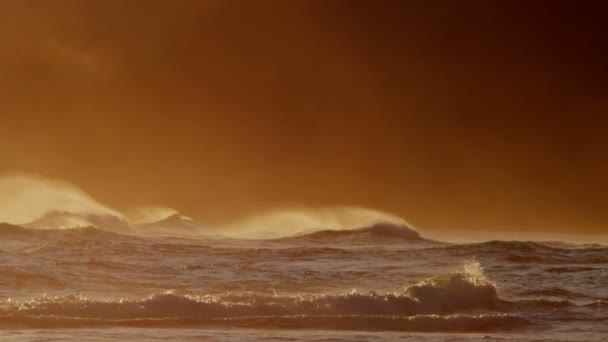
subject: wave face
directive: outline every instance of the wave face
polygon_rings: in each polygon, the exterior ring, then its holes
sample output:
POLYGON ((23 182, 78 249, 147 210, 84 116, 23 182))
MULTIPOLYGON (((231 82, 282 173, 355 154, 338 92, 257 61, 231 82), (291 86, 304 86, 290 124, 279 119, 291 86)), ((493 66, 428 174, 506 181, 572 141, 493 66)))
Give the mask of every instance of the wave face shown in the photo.
POLYGON ((519 334, 517 340, 534 339, 539 331, 555 340, 563 340, 562 329, 569 329, 569 340, 593 340, 606 332, 600 328, 608 322, 608 296, 604 285, 608 283, 608 247, 600 245, 573 245, 555 242, 491 241, 482 243, 450 244, 426 239, 404 223, 379 223, 348 230, 329 229, 286 237, 262 240, 177 236, 169 237, 140 234, 136 229, 197 231, 204 228, 184 216, 174 215, 148 225, 131 225, 136 235, 108 231, 96 225, 71 229, 37 229, 0 223, 0 327, 4 329, 87 328, 104 330, 108 327, 167 329, 177 336, 194 327, 207 331, 242 328, 271 332, 282 331, 355 330, 386 334, 393 332, 454 334, 475 332, 519 334))

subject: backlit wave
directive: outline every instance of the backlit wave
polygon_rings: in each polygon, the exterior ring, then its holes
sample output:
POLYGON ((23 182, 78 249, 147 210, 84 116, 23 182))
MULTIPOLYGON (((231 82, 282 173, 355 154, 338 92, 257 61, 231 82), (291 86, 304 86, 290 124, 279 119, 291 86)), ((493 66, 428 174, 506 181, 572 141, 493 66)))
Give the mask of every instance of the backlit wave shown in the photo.
POLYGON ((388 223, 404 227, 408 226, 405 220, 394 215, 370 209, 352 207, 288 209, 259 214, 217 227, 213 227, 179 214, 177 210, 165 207, 151 206, 131 209, 124 214, 101 203, 85 192, 74 185, 64 181, 50 179, 35 175, 11 174, 0 177, 0 221, 31 228, 42 229, 55 229, 78 228, 91 226, 106 231, 135 235, 196 237, 209 236, 259 239, 264 238, 278 238, 324 230, 344 230, 369 226, 381 223, 388 223))
POLYGON ((126 326, 205 326, 210 325, 247 327, 290 328, 304 327, 311 328, 393 330, 414 331, 480 331, 509 328, 529 324, 527 320, 516 315, 500 312, 509 309, 510 304, 498 297, 495 287, 484 277, 478 264, 472 264, 466 271, 442 275, 416 283, 394 292, 379 294, 374 292, 362 293, 355 291, 337 294, 303 294, 295 296, 271 296, 252 293, 212 295, 179 294, 173 291, 154 294, 146 298, 126 298, 115 300, 95 300, 79 295, 68 295, 52 297, 45 296, 22 301, 5 301, 0 303, 0 326, 11 327, 21 326, 34 327, 52 326, 57 327, 109 325, 126 326), (470 314, 470 310, 482 310, 484 313, 470 314))

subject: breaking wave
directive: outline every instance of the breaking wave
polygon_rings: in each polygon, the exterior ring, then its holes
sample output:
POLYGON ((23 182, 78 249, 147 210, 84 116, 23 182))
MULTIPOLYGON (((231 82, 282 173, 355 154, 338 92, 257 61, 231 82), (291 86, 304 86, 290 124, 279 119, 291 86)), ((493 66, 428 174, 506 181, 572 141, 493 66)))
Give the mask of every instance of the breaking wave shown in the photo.
POLYGON ((331 207, 327 208, 304 208, 273 211, 249 217, 239 221, 224 226, 226 236, 241 238, 262 239, 275 239, 295 236, 327 230, 336 231, 348 230, 375 225, 382 222, 400 226, 409 226, 405 220, 395 215, 375 210, 355 207, 331 207))
POLYGON ((251 293, 215 295, 180 294, 174 291, 159 293, 141 299, 125 298, 117 300, 97 300, 78 295, 70 295, 51 297, 45 296, 24 301, 6 301, 0 303, 0 326, 26 326, 30 327, 57 326, 125 325, 129 326, 166 325, 172 326, 209 325, 286 328, 314 328, 422 331, 478 331, 508 328, 528 324, 528 321, 518 316, 499 312, 508 304, 497 296, 495 287, 483 277, 478 265, 472 265, 472 270, 438 276, 390 293, 379 294, 374 292, 362 293, 355 291, 337 294, 302 294, 295 296, 270 296, 251 293))
POLYGON ((0 222, 4 221, 15 224, 24 224, 35 221, 54 211, 74 213, 76 215, 112 216, 124 219, 122 214, 100 203, 87 193, 72 184, 63 181, 50 179, 39 176, 22 174, 0 175, 0 222))

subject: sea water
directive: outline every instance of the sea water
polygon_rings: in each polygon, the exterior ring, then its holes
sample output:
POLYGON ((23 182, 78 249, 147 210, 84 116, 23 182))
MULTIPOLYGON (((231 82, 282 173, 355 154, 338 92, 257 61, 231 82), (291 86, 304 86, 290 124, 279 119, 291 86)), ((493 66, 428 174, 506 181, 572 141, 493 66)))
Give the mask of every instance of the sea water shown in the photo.
POLYGON ((593 244, 571 244, 563 242, 495 241, 456 244, 426 239, 406 227, 388 224, 347 231, 325 231, 277 239, 265 239, 146 237, 112 233, 95 228, 55 229, 39 230, 0 223, 0 341, 86 340, 91 341, 125 340, 224 341, 260 340, 267 341, 604 341, 608 338, 608 246, 593 244))

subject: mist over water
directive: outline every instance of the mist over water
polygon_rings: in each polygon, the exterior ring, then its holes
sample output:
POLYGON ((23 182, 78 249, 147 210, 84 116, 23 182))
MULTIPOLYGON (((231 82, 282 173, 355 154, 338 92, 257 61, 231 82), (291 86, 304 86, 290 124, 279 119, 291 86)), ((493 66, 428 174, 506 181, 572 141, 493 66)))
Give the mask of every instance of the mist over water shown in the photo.
POLYGON ((384 222, 399 225, 408 225, 405 220, 397 216, 370 209, 350 207, 321 208, 317 209, 307 208, 278 210, 254 215, 217 227, 197 223, 191 218, 181 215, 176 209, 158 206, 148 206, 133 208, 123 213, 102 204, 74 185, 64 181, 50 179, 34 175, 13 174, 0 177, 0 221, 40 229, 60 229, 92 226, 104 230, 127 234, 142 235, 175 235, 196 237, 206 235, 259 239, 284 237, 322 230, 340 230, 357 228, 384 222), (178 228, 188 226, 188 230, 178 228))
POLYGON ((122 218, 122 214, 99 203, 89 195, 77 187, 67 182, 45 178, 40 176, 21 174, 12 174, 0 177, 0 221, 18 224, 28 223, 36 220, 51 212, 58 211, 66 212, 76 215, 87 215, 114 216, 122 218))
MULTIPOLYGON (((213 340, 229 340, 221 331, 230 327, 237 336, 244 329, 254 329, 250 337, 262 332, 278 341, 293 338, 315 340, 313 331, 325 330, 324 336, 340 341, 350 339, 343 333, 357 331, 365 340, 402 338, 447 340, 456 334, 462 339, 551 340, 562 339, 602 341, 608 321, 608 294, 602 285, 608 283, 608 247, 600 244, 575 244, 565 241, 488 241, 448 243, 431 231, 419 230, 397 216, 368 209, 349 207, 271 211, 216 228, 182 215, 177 210, 161 207, 141 207, 122 213, 102 204, 71 184, 35 176, 15 175, 0 178, 0 221, 10 222, 0 224, 0 326, 9 334, 31 334, 32 339, 56 336, 49 328, 73 328, 77 331, 91 331, 102 340, 112 340, 111 332, 120 329, 126 337, 136 329, 165 329, 158 336, 189 339, 193 329, 213 340)), ((146 340, 144 333, 132 336, 134 340, 146 340)), ((79 332, 58 336, 67 340, 79 332)))

